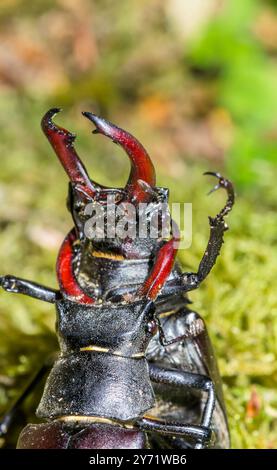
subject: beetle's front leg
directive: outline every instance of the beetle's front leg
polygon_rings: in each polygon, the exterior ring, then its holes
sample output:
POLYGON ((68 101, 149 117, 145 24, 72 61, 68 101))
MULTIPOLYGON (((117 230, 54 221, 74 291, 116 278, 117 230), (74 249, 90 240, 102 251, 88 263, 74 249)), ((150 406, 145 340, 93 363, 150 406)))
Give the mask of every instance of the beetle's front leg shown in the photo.
POLYGON ((46 302, 55 303, 59 291, 39 284, 32 281, 27 280, 10 275, 0 276, 0 286, 8 292, 15 293, 23 294, 46 302))
POLYGON ((209 193, 213 192, 220 188, 224 188, 227 192, 228 197, 225 205, 221 211, 213 218, 209 216, 210 232, 210 237, 204 254, 199 265, 197 273, 184 273, 183 276, 184 290, 189 291, 197 288, 202 281, 206 278, 214 265, 218 256, 223 243, 224 233, 228 228, 228 227, 225 221, 225 217, 231 210, 235 201, 234 189, 231 182, 223 177, 219 173, 207 172, 204 175, 211 175, 218 178, 218 183, 209 193))

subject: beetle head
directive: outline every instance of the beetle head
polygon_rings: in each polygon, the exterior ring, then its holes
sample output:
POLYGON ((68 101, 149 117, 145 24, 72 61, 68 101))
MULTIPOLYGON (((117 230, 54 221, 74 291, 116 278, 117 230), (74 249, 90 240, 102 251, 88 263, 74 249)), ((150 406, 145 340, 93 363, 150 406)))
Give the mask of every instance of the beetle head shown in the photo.
MULTIPOLYGON (((168 194, 168 189, 154 187, 156 180, 154 167, 148 154, 144 148, 135 137, 106 120, 88 112, 82 114, 95 125, 94 133, 105 135, 121 146, 126 152, 130 160, 131 170, 127 183, 124 188, 108 188, 91 180, 74 147, 75 135, 52 122, 52 117, 61 110, 55 108, 48 111, 42 119, 42 128, 70 179, 67 206, 72 215, 80 240, 85 240, 89 237, 86 229, 87 223, 93 214, 97 218, 97 209, 102 208, 107 210, 108 205, 113 201, 115 208, 120 206, 120 210, 116 217, 120 217, 132 204, 136 219, 141 209, 141 203, 147 203, 149 207, 146 218, 159 209, 161 203, 167 202, 168 194)), ((146 238, 142 241, 136 236, 131 240, 127 237, 124 241, 117 235, 111 237, 106 234, 109 223, 106 216, 104 220, 104 234, 93 238, 92 242, 95 249, 103 249, 119 253, 126 257, 136 257, 149 256, 157 242, 146 238)))

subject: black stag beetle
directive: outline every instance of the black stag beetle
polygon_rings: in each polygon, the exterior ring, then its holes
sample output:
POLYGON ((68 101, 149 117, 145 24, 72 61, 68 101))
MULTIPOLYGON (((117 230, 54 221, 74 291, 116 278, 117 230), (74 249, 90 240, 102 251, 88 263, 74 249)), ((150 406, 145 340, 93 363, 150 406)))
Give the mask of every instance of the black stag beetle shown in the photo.
MULTIPOLYGON (((209 217, 210 237, 197 273, 182 273, 176 259, 179 237, 177 230, 171 230, 171 239, 144 237, 126 238, 99 236, 92 239, 86 235, 87 209, 97 203, 106 208, 109 195, 113 196, 116 204, 132 204, 137 212, 141 202, 150 205, 149 213, 159 210, 160 204, 168 201, 168 189, 156 187, 155 170, 147 152, 133 136, 109 122, 89 112, 82 113, 96 126, 93 132, 105 135, 121 146, 128 154, 132 167, 126 187, 118 189, 105 187, 91 180, 74 147, 74 135, 52 122, 52 118, 60 109, 50 109, 42 120, 42 128, 70 179, 67 205, 73 217, 74 227, 62 243, 57 262, 58 291, 27 280, 8 275, 1 278, 1 287, 9 292, 20 293, 55 304, 57 312, 57 331, 61 352, 49 374, 36 415, 46 420, 43 424, 28 424, 20 434, 17 448, 134 448, 168 448, 175 449, 212 447, 225 449, 230 445, 228 427, 219 375, 213 351, 203 319, 188 307, 190 302, 186 295, 188 291, 196 289, 209 273, 215 263, 223 242, 223 236, 227 226, 224 219, 234 204, 234 193, 232 183, 217 173, 205 173, 217 177, 218 182, 214 189, 225 188, 228 198, 225 206, 215 218, 209 217)), ((15 412, 41 375, 40 371, 1 422, 1 434, 7 432, 15 412)))

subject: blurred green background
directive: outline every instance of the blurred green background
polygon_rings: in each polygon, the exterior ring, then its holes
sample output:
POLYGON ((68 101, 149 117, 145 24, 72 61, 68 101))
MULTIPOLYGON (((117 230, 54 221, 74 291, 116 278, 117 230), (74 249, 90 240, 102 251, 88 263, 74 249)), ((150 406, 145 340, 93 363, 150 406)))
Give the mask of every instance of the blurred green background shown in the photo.
MULTIPOLYGON (((208 215, 214 215, 224 202, 224 194, 206 195, 214 181, 202 176, 204 170, 219 170, 235 182, 238 201, 228 221, 231 230, 226 235, 220 259, 204 285, 191 295, 195 307, 206 319, 219 361, 229 415, 233 448, 277 448, 277 310, 276 284, 277 272, 276 236, 277 176, 276 166, 277 146, 277 5, 275 1, 247 0, 155 0, 151 1, 68 0, 25 2, 21 0, 0 0, 0 133, 1 165, 0 196, 0 244, 1 274, 11 273, 56 287, 55 261, 60 243, 72 223, 65 207, 68 180, 40 129, 40 117, 51 107, 61 106, 65 110, 55 120, 78 135, 76 145, 93 179, 107 185, 124 185, 129 169, 127 157, 107 139, 91 135, 91 126, 80 115, 81 110, 95 111, 135 134, 148 150, 156 166, 159 184, 170 188, 172 201, 193 202, 193 241, 191 249, 180 252, 180 259, 187 270, 196 270, 208 237, 208 215)), ((4 411, 18 395, 30 375, 56 346, 54 331, 55 316, 53 306, 2 292, 0 307, 0 411, 4 411)), ((34 409, 40 394, 38 390, 26 403, 20 419, 34 421, 34 409)))

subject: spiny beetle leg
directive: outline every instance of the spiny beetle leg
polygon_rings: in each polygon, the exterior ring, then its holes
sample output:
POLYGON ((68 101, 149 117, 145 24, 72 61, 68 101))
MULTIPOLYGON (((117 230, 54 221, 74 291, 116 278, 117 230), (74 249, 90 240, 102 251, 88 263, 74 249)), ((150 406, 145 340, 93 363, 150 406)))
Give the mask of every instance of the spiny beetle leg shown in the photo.
POLYGON ((32 281, 27 280, 11 275, 0 276, 0 286, 8 292, 15 293, 23 294, 44 301, 52 303, 56 302, 59 291, 42 285, 32 281))
POLYGON ((201 425, 193 425, 178 423, 168 423, 145 417, 140 420, 136 422, 136 426, 141 430, 160 433, 164 435, 170 435, 186 437, 197 442, 196 446, 193 448, 202 448, 207 443, 208 443, 211 437, 211 430, 201 425))
POLYGON ((216 191, 217 189, 222 188, 227 191, 227 200, 225 205, 221 211, 213 218, 209 216, 210 234, 208 243, 204 254, 200 262, 197 273, 190 273, 188 272, 183 274, 183 279, 184 291, 188 291, 196 289, 199 285, 207 276, 216 262, 216 260, 220 252, 221 247, 224 241, 224 232, 229 228, 225 222, 224 218, 231 210, 234 204, 235 200, 234 188, 231 182, 223 177, 222 177, 220 173, 206 172, 205 175, 210 175, 214 176, 218 179, 218 183, 210 192, 216 191))
MULTIPOLYGON (((203 412, 200 427, 202 435, 197 436, 199 437, 194 436, 196 427, 198 426, 191 426, 191 437, 196 437, 196 448, 202 448, 210 438, 212 433, 211 426, 212 417, 216 399, 213 382, 209 377, 199 374, 176 370, 164 369, 152 364, 149 364, 149 371, 151 380, 156 383, 174 385, 178 387, 190 388, 202 391, 207 393, 207 398, 203 412)), ((184 433, 190 426, 184 425, 184 433)))
POLYGON ((210 175, 215 177, 219 180, 216 186, 207 194, 210 194, 221 188, 225 189, 227 192, 228 198, 226 203, 224 207, 221 211, 216 217, 218 218, 226 216, 231 210, 233 206, 235 201, 235 197, 233 185, 229 180, 223 177, 220 173, 216 172, 205 172, 204 175, 210 175))

